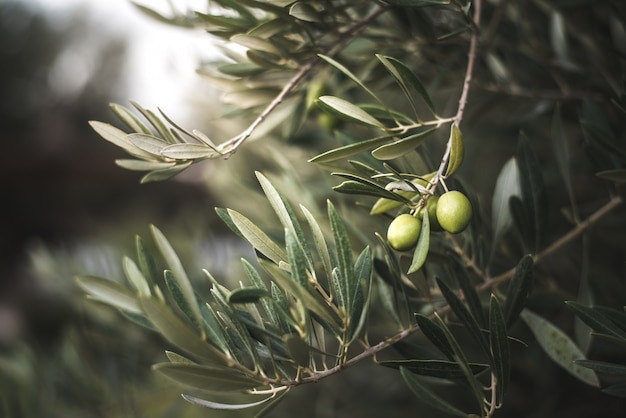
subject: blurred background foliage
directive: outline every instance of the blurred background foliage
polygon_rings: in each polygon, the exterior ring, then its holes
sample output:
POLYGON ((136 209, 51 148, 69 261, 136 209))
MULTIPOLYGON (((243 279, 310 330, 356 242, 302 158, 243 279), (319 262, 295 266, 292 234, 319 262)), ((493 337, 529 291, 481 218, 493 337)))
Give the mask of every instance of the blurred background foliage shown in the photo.
MULTIPOLYGON (((237 277, 237 260, 251 251, 225 229, 213 212, 213 206, 234 207, 260 223, 273 217, 258 188, 253 170, 265 170, 292 201, 319 208, 329 195, 351 214, 351 220, 366 234, 384 228, 381 220, 372 221, 367 208, 330 192, 336 180, 301 162, 335 145, 330 129, 320 129, 315 111, 297 134, 286 139, 278 135, 245 146, 230 160, 205 163, 168 183, 139 185, 137 174, 117 168, 112 161, 122 153, 100 139, 87 125, 88 120, 112 120, 108 102, 127 103, 128 40, 102 22, 91 21, 77 8, 64 26, 54 25, 47 15, 51 10, 29 2, 4 0, 0 2, 0 133, 5 151, 0 179, 2 195, 0 285, 0 415, 8 417, 200 417, 208 412, 183 402, 177 387, 150 372, 150 365, 163 360, 164 341, 124 320, 117 312, 85 300, 72 281, 77 273, 121 278, 121 255, 132 251, 134 233, 145 235, 151 222, 167 232, 190 273, 206 267, 218 278, 237 277), (86 74, 63 62, 70 55, 91 69, 86 74), (77 40, 87 38, 89 48, 77 49, 77 40), (68 84, 67 74, 77 78, 68 84)), ((483 49, 463 126, 467 155, 459 176, 474 195, 484 217, 489 219, 491 197, 499 171, 516 150, 520 130, 527 134, 540 163, 549 198, 547 242, 553 241, 573 226, 571 218, 588 214, 601 205, 614 187, 594 175, 599 170, 625 167, 619 152, 625 150, 626 118, 623 113, 626 76, 626 8, 622 1, 578 0, 514 2, 505 0, 485 2, 484 30, 483 49), (576 205, 572 205, 556 159, 564 157, 571 170, 576 205), (567 153, 553 143, 553 129, 557 109, 567 142, 567 153)), ((591 229, 583 240, 573 242, 543 262, 531 304, 573 336, 576 323, 562 301, 593 293, 593 302, 621 309, 626 298, 626 217, 622 207, 591 229), (580 292, 580 282, 588 283, 592 292, 580 292)), ((394 371, 364 363, 328 380, 292 391, 276 410, 275 415, 320 417, 439 416, 436 412, 416 402, 394 371)), ((525 347, 514 345, 512 380, 502 417, 555 417, 622 416, 626 403, 582 384, 552 363, 535 344, 525 347)), ((413 64, 440 109, 454 109, 466 63, 466 40, 456 37, 434 42, 455 24, 434 11, 395 9, 385 18, 397 40, 379 45, 381 52, 413 64)), ((189 93, 190 109, 187 126, 203 129, 212 136, 225 137, 241 129, 239 119, 221 120, 225 110, 215 104, 216 93, 207 90, 205 98, 189 93)), ((514 233, 503 238, 501 263, 492 265, 494 275, 512 265, 523 250, 514 233)), ((626 358, 623 348, 595 341, 588 356, 624 364, 626 358)), ((344 63, 351 68, 371 60, 372 44, 356 44, 344 63)), ((362 99, 344 78, 329 75, 326 88, 362 99)), ((425 154, 436 160, 441 152, 441 141, 432 141, 425 154)), ((517 337, 533 339, 523 325, 516 326, 517 337)), ((462 396, 452 391, 445 397, 462 396)))

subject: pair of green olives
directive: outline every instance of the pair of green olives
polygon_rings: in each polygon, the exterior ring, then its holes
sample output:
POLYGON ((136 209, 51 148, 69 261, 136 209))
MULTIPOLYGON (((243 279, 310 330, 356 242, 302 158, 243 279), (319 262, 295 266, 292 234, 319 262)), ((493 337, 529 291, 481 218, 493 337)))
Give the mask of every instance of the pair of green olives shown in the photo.
POLYGON ((435 230, 440 228, 447 232, 455 234, 463 231, 468 225, 472 216, 472 207, 468 198, 462 193, 458 191, 450 191, 438 196, 433 196, 429 198, 425 209, 424 208, 419 211, 418 216, 414 216, 406 213, 398 216, 390 223, 387 233, 387 239, 391 247, 399 251, 405 251, 414 247, 418 240, 422 225, 422 219, 426 212, 432 229, 435 230))

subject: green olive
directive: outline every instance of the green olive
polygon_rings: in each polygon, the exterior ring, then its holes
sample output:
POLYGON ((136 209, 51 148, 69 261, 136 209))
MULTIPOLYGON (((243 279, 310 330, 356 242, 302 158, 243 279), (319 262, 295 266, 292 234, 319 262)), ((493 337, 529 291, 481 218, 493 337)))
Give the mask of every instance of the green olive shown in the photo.
POLYGON ((436 217, 441 227, 446 231, 455 234, 464 230, 468 225, 472 216, 472 207, 468 198, 462 193, 458 191, 449 191, 440 196, 436 206, 436 217))
POLYGON ((430 229, 433 231, 441 231, 441 227, 437 219, 436 213, 436 209, 439 198, 440 197, 436 195, 434 195, 429 197, 425 209, 421 208, 419 212, 419 218, 422 219, 424 215, 424 211, 426 210, 428 214, 429 220, 430 229))
POLYGON ((390 223, 387 233, 387 240, 392 248, 398 251, 405 251, 410 249, 415 246, 418 240, 422 224, 421 220, 416 217, 409 214, 401 214, 390 223))

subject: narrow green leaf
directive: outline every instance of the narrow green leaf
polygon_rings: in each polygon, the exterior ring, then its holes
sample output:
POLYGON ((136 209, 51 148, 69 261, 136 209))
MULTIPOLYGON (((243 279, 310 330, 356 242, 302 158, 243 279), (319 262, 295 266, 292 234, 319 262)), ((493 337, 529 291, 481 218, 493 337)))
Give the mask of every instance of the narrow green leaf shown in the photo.
POLYGON ((414 151, 418 146, 422 144, 427 137, 439 128, 434 127, 403 138, 381 146, 373 150, 371 153, 373 157, 379 160, 390 160, 401 157, 410 152, 414 151))
POLYGON ((563 125, 560 106, 557 104, 552 120, 552 141, 555 154, 560 173, 564 181, 572 209, 577 219, 578 217, 578 212, 572 179, 570 163, 572 162, 571 157, 570 146, 563 125))
POLYGON ((172 144, 165 147, 160 150, 162 156, 179 160, 191 160, 211 158, 216 158, 221 155, 211 148, 204 144, 184 143, 172 144))
MULTIPOLYGON (((403 367, 407 369, 411 372, 417 375, 435 377, 445 379, 458 379, 466 377, 464 372, 457 362, 442 360, 423 360, 409 359, 407 360, 389 360, 377 362, 380 365, 396 369, 403 367)), ((470 363, 470 368, 473 374, 477 375, 483 372, 489 368, 488 364, 470 363)))
POLYGON ((246 409, 261 405, 275 398, 274 395, 256 402, 242 403, 234 403, 234 404, 211 401, 203 399, 198 398, 187 394, 182 394, 182 398, 194 405, 216 410, 237 410, 246 409))
POLYGON ((417 115, 417 109, 415 101, 413 97, 418 94, 426 104, 431 112, 435 115, 434 106, 427 92, 418 76, 408 67, 398 60, 392 57, 376 54, 376 56, 382 63, 399 85, 407 98, 409 100, 414 111, 417 115))
POLYGON ((375 118, 357 106, 344 99, 334 96, 321 96, 315 101, 323 110, 349 121, 380 128, 384 128, 383 124, 375 118))
MULTIPOLYGON (((375 182, 361 176, 348 173, 343 173, 333 172, 332 175, 344 177, 348 179, 349 181, 342 183, 345 185, 340 188, 344 193, 356 193, 361 190, 363 192, 357 194, 364 194, 398 200, 406 204, 410 204, 410 201, 402 196, 386 189, 375 182)), ((335 190, 340 186, 335 186, 335 190)))
POLYGON ((492 295, 490 300, 489 321, 489 326, 490 332, 489 337, 494 369, 493 372, 496 377, 496 382, 497 400, 498 404, 502 404, 504 396, 510 377, 510 358, 509 345, 505 320, 499 303, 496 297, 492 295))
POLYGON ((368 150, 379 147, 387 143, 396 136, 394 135, 385 135, 383 136, 377 137, 349 144, 324 152, 309 160, 309 162, 322 163, 327 163, 332 162, 349 157, 368 150))
POLYGON ((355 277, 354 265, 351 246, 345 223, 338 213, 330 200, 327 201, 328 216, 333 234, 339 270, 340 284, 342 288, 342 292, 345 296, 345 308, 348 314, 351 310, 354 297, 354 293, 357 283, 355 277))
POLYGON ((521 312, 521 316, 535 336, 539 344, 550 358, 575 377, 587 384, 596 387, 600 386, 599 380, 594 372, 575 363, 578 360, 584 360, 585 356, 576 345, 564 332, 542 317, 526 309, 521 312))
POLYGON ((415 318, 424 336, 432 343, 450 360, 454 360, 454 352, 443 331, 439 325, 424 315, 420 314, 415 314, 415 318))
POLYGON ((144 277, 148 282, 149 286, 152 288, 157 281, 157 271, 153 256, 150 252, 146 247, 144 241, 140 235, 136 235, 135 239, 135 243, 138 263, 141 271, 144 277))
POLYGON ((573 301, 566 301, 567 306, 574 311, 575 314, 584 322, 591 327, 594 331, 610 335, 626 341, 626 332, 620 328, 602 313, 591 307, 588 307, 573 301))
POLYGON ((165 353, 168 359, 171 363, 186 364, 197 364, 197 363, 177 353, 167 350, 166 349, 165 353))
POLYGON ((626 366, 618 364, 608 362, 592 360, 576 360, 575 363, 579 365, 590 369, 602 374, 622 377, 626 377, 626 366))
POLYGON ((455 276, 464 296, 465 301, 467 304, 470 311, 481 327, 486 326, 486 320, 484 311, 478 294, 475 287, 472 283, 467 271, 464 266, 457 265, 455 269, 455 276))
POLYGON ((280 247, 259 228, 247 218, 239 213, 231 209, 227 209, 227 212, 234 225, 244 238, 257 250, 278 265, 281 261, 286 262, 288 261, 287 255, 284 250, 280 247))
POLYGON ((228 209, 219 207, 214 207, 215 211, 219 218, 223 221, 225 225, 239 237, 244 240, 246 239, 243 234, 239 230, 233 221, 228 211, 228 209))
POLYGON ((327 277, 330 277, 332 270, 330 255, 325 237, 319 224, 308 209, 300 204, 300 208, 304 215, 309 225, 318 254, 322 262, 327 277))
POLYGON ((133 260, 125 256, 123 259, 123 269, 127 278, 136 290, 140 296, 150 296, 151 292, 150 287, 147 280, 142 273, 133 260))
POLYGON ((354 294, 354 301, 352 307, 352 311, 348 317, 349 329, 348 338, 350 342, 356 338, 365 324, 371 298, 371 285, 373 274, 373 266, 371 250, 368 245, 359 255, 355 263, 355 276, 356 280, 354 294))
POLYGON ((528 138, 521 133, 516 156, 520 173, 521 189, 523 198, 523 202, 527 205, 528 211, 531 215, 534 237, 534 242, 529 243, 534 252, 538 252, 543 241, 547 223, 547 199, 546 192, 541 172, 543 172, 532 149, 528 138))
POLYGON ((534 263, 532 255, 526 255, 519 261, 512 278, 508 286, 504 308, 504 315, 507 323, 507 327, 511 327, 518 318, 520 313, 524 308, 527 299, 532 287, 533 281, 533 265, 534 263))
POLYGON ((411 371, 404 367, 400 367, 400 372, 403 379, 409 388, 416 396, 419 399, 425 403, 437 409, 452 415, 460 417, 467 417, 467 415, 450 404, 436 394, 420 381, 418 377, 414 375, 411 371))
POLYGON ((292 209, 288 202, 266 177, 261 172, 255 172, 257 178, 270 204, 277 215, 283 227, 289 229, 294 235, 299 246, 300 246, 309 266, 312 266, 312 261, 310 251, 301 226, 292 209))
POLYGON ((243 288, 238 288, 233 290, 229 296, 228 301, 232 304, 242 304, 255 303, 259 302, 261 298, 270 296, 269 292, 265 289, 258 288, 254 287, 245 287, 243 288))
POLYGON ((167 239, 159 229, 155 226, 151 224, 150 228, 155 242, 165 262, 171 271, 182 296, 189 311, 190 318, 199 328, 204 338, 203 329, 199 326, 202 322, 199 307, 197 303, 194 291, 188 276, 178 256, 167 239))
POLYGON ((290 272, 293 279, 301 286, 305 289, 309 288, 307 272, 307 264, 305 256, 298 242, 294 232, 288 229, 285 229, 285 240, 288 260, 290 268, 290 272))
POLYGON ((135 314, 141 314, 142 311, 134 294, 118 283, 108 279, 92 276, 78 276, 76 279, 77 284, 95 300, 108 304, 116 308, 135 314))
POLYGON ((474 340, 478 343, 486 357, 489 359, 491 364, 493 363, 493 359, 491 357, 491 352, 487 340, 482 331, 476 319, 462 301, 450 288, 447 284, 438 278, 437 277, 436 281, 444 297, 457 317, 468 329, 468 331, 474 340))
POLYGON ((379 99, 377 95, 366 86, 365 86, 361 80, 343 65, 332 58, 321 54, 318 54, 319 57, 338 70, 348 77, 377 101, 382 104, 381 100, 379 99))
POLYGON ((217 67, 218 71, 224 74, 236 77, 245 77, 254 75, 259 74, 265 72, 265 68, 253 63, 238 63, 234 64, 225 64, 217 67))
MULTIPOLYGON (((452 333, 440 317, 435 312, 435 322, 439 325, 450 345, 454 353, 454 359, 459 365, 465 374, 465 378, 469 385, 479 408, 480 411, 486 403, 485 394, 482 389, 482 385, 477 379, 472 372, 465 354, 460 345, 452 333)), ((491 353, 489 352, 487 357, 491 357, 491 353)), ((490 359, 490 364, 493 364, 493 360, 490 359)))
POLYGON ((180 318, 169 308, 158 300, 152 299, 140 299, 141 307, 146 316, 162 336, 172 344, 193 355, 201 358, 212 364, 222 366, 232 366, 233 360, 225 355, 216 348, 202 339, 198 333, 180 318))
POLYGON ((451 124, 451 131, 449 141, 451 142, 451 146, 449 160, 445 173, 445 177, 451 176, 462 164, 464 157, 464 145, 462 133, 456 124, 451 124))
POLYGON ((166 363, 159 363, 152 366, 152 369, 164 375, 174 381, 189 386, 207 391, 218 392, 240 391, 254 388, 263 385, 261 381, 252 378, 242 373, 235 369, 210 367, 202 365, 192 364, 166 363))
POLYGON ((430 246, 430 225, 429 216, 425 215, 422 219, 422 224, 419 237, 414 251, 412 261, 410 266, 407 272, 409 274, 416 272, 423 266, 427 258, 430 246))

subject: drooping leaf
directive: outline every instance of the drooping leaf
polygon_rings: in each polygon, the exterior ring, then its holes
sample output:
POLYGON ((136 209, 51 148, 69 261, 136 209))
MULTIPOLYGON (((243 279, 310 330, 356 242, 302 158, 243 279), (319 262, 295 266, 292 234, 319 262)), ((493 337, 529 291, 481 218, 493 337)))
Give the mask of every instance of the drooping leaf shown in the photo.
POLYGON ((520 174, 521 189, 524 202, 528 209, 527 213, 530 214, 533 229, 534 241, 529 243, 534 252, 538 251, 543 241, 543 237, 546 231, 547 217, 548 212, 546 192, 541 172, 543 172, 531 147, 529 139, 522 133, 519 140, 516 157, 520 174))
POLYGON ((403 156, 412 151, 424 142, 429 135, 438 129, 434 127, 403 138, 381 146, 372 151, 372 156, 379 160, 391 160, 403 156))
POLYGON ((555 154, 560 173, 563 178, 573 212, 578 219, 578 212, 572 180, 570 162, 571 164, 570 147, 563 125, 560 106, 557 105, 552 120, 552 141, 555 154))
POLYGON ((426 104, 431 112, 435 115, 434 106, 427 91, 418 76, 408 67, 403 63, 393 57, 385 56, 377 54, 376 56, 382 63, 399 85, 407 98, 416 114, 417 114, 417 109, 414 97, 418 94, 426 104))
POLYGON ((496 297, 492 295, 490 300, 489 319, 489 337, 490 345, 493 361, 493 372, 496 377, 497 403, 502 404, 504 396, 510 377, 510 360, 509 343, 507 334, 506 323, 499 303, 496 297))
POLYGON ((544 318, 526 309, 521 312, 522 318, 530 328, 537 340, 539 344, 550 358, 576 378, 589 385, 596 387, 600 386, 599 380, 594 372, 575 363, 576 361, 585 359, 584 355, 572 340, 561 330, 544 318))
POLYGON ((467 271, 464 267, 457 265, 455 271, 455 275, 460 288, 462 291, 465 300, 471 313, 477 321, 481 327, 486 326, 485 314, 478 294, 475 287, 472 283, 467 271))
POLYGON ((577 360, 576 364, 590 369, 602 374, 622 377, 626 377, 626 366, 624 365, 607 362, 603 361, 591 360, 577 360))
POLYGON ((533 266, 534 262, 532 256, 528 254, 523 257, 519 262, 511 279, 507 289, 506 299, 503 310, 508 328, 512 326, 519 316, 520 312, 524 309, 525 304, 532 287, 533 281, 533 266))
POLYGON ((326 62, 341 72, 352 80, 356 84, 362 89, 368 93, 369 95, 380 103, 383 104, 376 94, 367 87, 359 78, 343 65, 332 58, 326 55, 318 54, 319 57, 326 62))
POLYGON ((211 409, 218 410, 235 410, 246 409, 261 405, 273 399, 274 399, 274 395, 259 401, 243 403, 227 403, 211 401, 199 398, 186 394, 182 394, 182 397, 187 401, 195 405, 211 409))
POLYGON ((327 203, 328 216, 331 228, 333 234, 338 265, 338 270, 342 292, 345 296, 345 306, 346 312, 350 312, 354 298, 354 293, 357 283, 355 278, 355 274, 352 253, 352 249, 346 227, 345 223, 329 199, 327 203))
POLYGON ((116 308, 135 314, 141 314, 142 310, 134 294, 118 283, 111 280, 94 276, 78 276, 76 279, 77 284, 95 300, 108 304, 116 308))
MULTIPOLYGON (((473 374, 466 356, 458 341, 440 317, 435 312, 434 317, 434 322, 438 324, 440 327, 454 353, 453 357, 463 371, 467 382, 473 394, 479 410, 482 410, 486 400, 481 384, 473 374)), ((491 357, 491 353, 487 352, 487 357, 491 357)), ((493 364, 493 360, 490 358, 490 364, 493 364)))
POLYGON ((451 415, 461 417, 467 417, 467 414, 453 406, 435 393, 419 380, 420 379, 405 367, 400 367, 400 372, 403 379, 409 388, 416 396, 419 399, 425 403, 437 409, 445 412, 451 415))
POLYGON ((486 337, 484 336, 479 324, 476 319, 462 301, 445 282, 438 278, 437 279, 437 284, 453 312, 465 326, 472 337, 479 345, 486 357, 492 362, 491 353, 486 337))
MULTIPOLYGON (((403 367, 418 375, 434 377, 445 379, 457 379, 464 378, 464 372, 461 368, 458 363, 452 361, 440 360, 421 360, 409 359, 407 360, 387 360, 378 362, 379 365, 396 369, 403 367)), ((470 363, 470 368, 474 374, 480 374, 489 368, 488 364, 470 363)))
POLYGON ((139 148, 130 141, 127 133, 109 124, 96 121, 90 121, 89 124, 102 138, 123 149, 128 153, 136 157, 144 159, 154 159, 155 156, 139 148))
POLYGON ((429 217, 426 213, 422 220, 422 224, 419 237, 414 251, 411 264, 406 274, 411 274, 417 272, 424 264, 427 258, 430 246, 430 224, 429 217))
POLYGON ((588 307, 573 301, 567 301, 566 303, 569 308, 572 309, 579 318, 597 332, 606 334, 620 339, 626 342, 626 331, 621 329, 601 312, 592 307, 588 307))
POLYGON ((263 384, 262 382, 249 376, 245 375, 235 368, 213 367, 195 364, 169 363, 158 363, 151 368, 176 382, 199 389, 215 392, 221 392, 240 391, 254 388, 263 384))
POLYGON ((464 145, 462 133, 456 124, 452 124, 451 127, 450 137, 449 139, 451 148, 450 149, 449 161, 445 171, 445 177, 449 177, 461 166, 464 159, 464 145))
POLYGON ((308 22, 318 22, 322 21, 322 17, 318 11, 311 5, 307 3, 303 2, 295 2, 289 9, 289 14, 297 19, 302 20, 308 22))
POLYGON ((371 115, 359 107, 344 99, 334 96, 320 96, 316 102, 321 108, 336 116, 349 121, 379 128, 384 128, 383 124, 371 115))
POLYGON ((349 157, 368 150, 379 147, 382 145, 387 143, 395 137, 395 135, 386 135, 377 137, 349 144, 324 152, 309 160, 309 162, 322 163, 327 163, 332 162, 349 157))
POLYGON ((402 196, 386 189, 375 182, 361 176, 348 173, 341 173, 333 172, 332 175, 340 176, 348 179, 348 181, 344 182, 342 187, 336 186, 333 189, 347 193, 349 192, 353 194, 355 193, 387 198, 401 201, 401 202, 409 205, 410 201, 402 196))
POLYGON ((443 331, 439 325, 424 315, 420 314, 416 314, 415 317, 416 321, 422 332, 428 339, 432 343, 450 360, 454 361, 454 352, 443 331))
POLYGON ((143 184, 151 182, 162 181, 169 179, 183 171, 191 165, 193 161, 188 161, 186 162, 179 162, 174 166, 167 168, 155 170, 152 171, 142 177, 140 182, 143 184))

